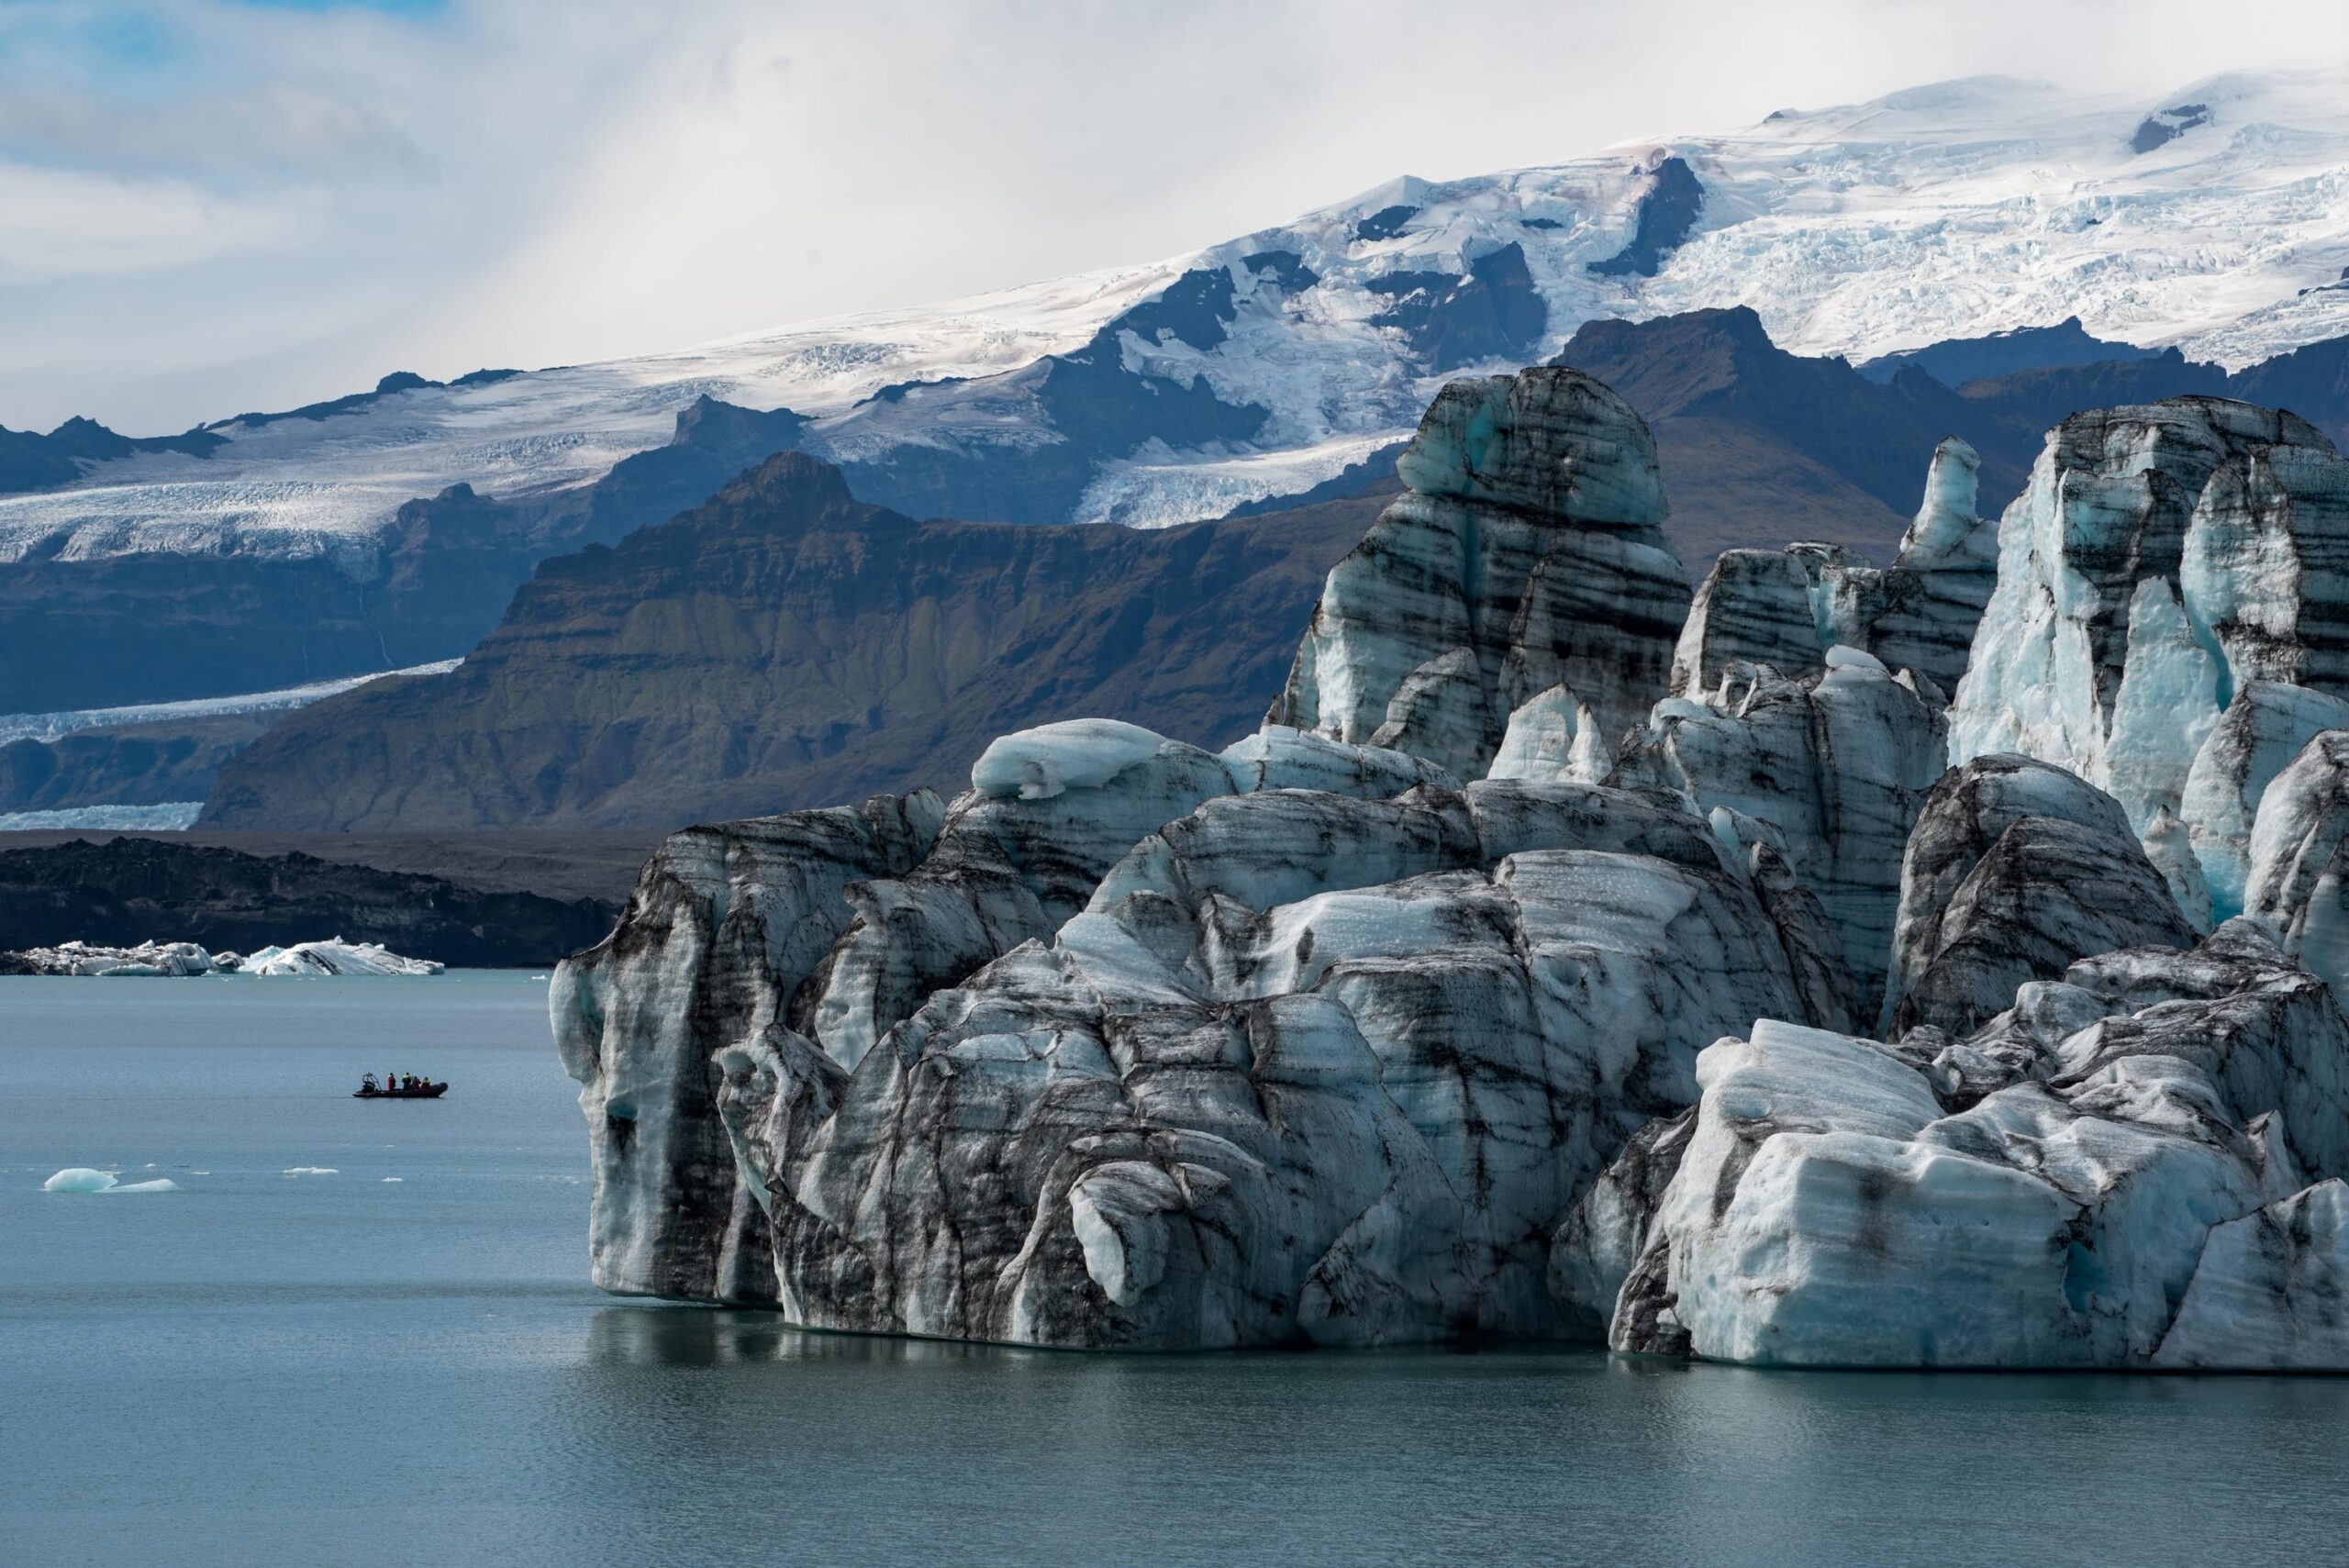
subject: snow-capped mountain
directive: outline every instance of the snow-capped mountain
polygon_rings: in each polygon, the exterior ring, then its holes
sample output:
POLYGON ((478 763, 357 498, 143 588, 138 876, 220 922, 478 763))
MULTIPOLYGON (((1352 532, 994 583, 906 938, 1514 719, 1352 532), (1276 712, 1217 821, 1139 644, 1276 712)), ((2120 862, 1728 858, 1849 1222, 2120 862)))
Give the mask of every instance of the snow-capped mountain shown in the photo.
POLYGON ((283 417, 247 416, 211 427, 218 444, 95 461, 68 487, 0 498, 0 561, 179 551, 334 556, 362 577, 373 569, 374 533, 402 502, 461 483, 507 498, 581 485, 670 435, 679 412, 701 397, 815 416, 802 444, 846 466, 861 495, 925 515, 1167 524, 1309 488, 1402 439, 1443 380, 1545 357, 1584 320, 1750 304, 1782 347, 1860 358, 2077 317, 2097 336, 2236 365, 2349 331, 2349 69, 2217 77, 2146 101, 2088 97, 2000 77, 1950 82, 1836 109, 1781 112, 1743 131, 1621 145, 1571 162, 1436 183, 1408 177, 1286 224, 1169 261, 915 309, 831 319, 658 356, 435 384, 397 377, 382 391, 283 417))

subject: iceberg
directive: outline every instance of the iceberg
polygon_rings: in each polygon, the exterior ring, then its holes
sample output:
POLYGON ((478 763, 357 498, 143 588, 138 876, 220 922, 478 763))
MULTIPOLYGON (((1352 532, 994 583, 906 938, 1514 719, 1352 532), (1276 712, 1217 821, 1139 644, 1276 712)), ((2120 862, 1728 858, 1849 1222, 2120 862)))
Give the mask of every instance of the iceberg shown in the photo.
POLYGON ((1687 697, 1716 687, 1734 664, 1765 665, 1796 679, 1827 665, 1836 647, 1866 651, 1892 671, 1912 670, 1942 699, 1955 687, 1965 669, 1969 648, 1997 581, 1997 526, 1975 516, 1979 456, 1965 441, 1953 436, 1940 443, 1929 466, 1924 496, 1889 568, 1873 568, 1833 543, 1798 542, 1778 550, 1744 549, 1723 551, 1701 585, 1675 649, 1671 694, 1687 697))
POLYGON ((410 958, 390 952, 381 943, 347 943, 339 937, 327 940, 298 943, 291 947, 265 947, 239 959, 234 954, 223 955, 222 968, 255 975, 378 975, 419 976, 441 973, 447 966, 437 961, 410 958))
POLYGON ((1587 376, 1548 369, 1448 386, 1397 468, 1408 488, 1330 574, 1281 697, 1257 734, 1213 753, 1131 724, 1074 719, 998 739, 952 801, 926 793, 674 833, 652 857, 612 935, 556 969, 549 1016, 589 1130, 594 1279, 615 1293, 764 1307, 809 1328, 1106 1350, 1420 1343, 1479 1335, 1598 1339, 1626 1351, 1806 1365, 2349 1368, 2349 705, 2328 550, 2349 534, 2332 450, 2290 416, 2194 399, 2066 420, 1997 531, 1974 514, 1972 452, 1943 442, 1897 565, 1878 571, 1813 547, 1723 560, 1689 614, 1646 428, 1587 376))
POLYGON ((447 966, 436 961, 409 958, 391 952, 380 944, 345 942, 339 937, 328 940, 264 948, 242 956, 230 951, 210 952, 196 943, 148 941, 134 947, 111 947, 72 940, 51 948, 38 948, 3 955, 17 972, 49 975, 115 977, 183 977, 218 973, 343 975, 426 975, 440 973, 447 966))
POLYGON ((2349 1153, 2349 1029, 2327 992, 2250 922, 2234 920, 2189 953, 2140 949, 2082 961, 2056 986, 2024 986, 2012 1009, 1965 1041, 1925 1029, 1890 1044, 1768 1021, 1709 1049, 1698 1062, 1700 1100, 1677 1120, 1636 1140, 1560 1232, 1553 1282, 1608 1325, 1612 1347, 1759 1364, 1982 1367, 2339 1367, 2349 1349, 2337 1305, 2344 1259, 2339 1174, 2349 1153))
POLYGON ((2349 600, 2334 557, 2349 529, 2349 466, 2321 433, 2293 415, 2215 398, 2191 397, 2074 415, 2050 434, 2026 489, 2000 520, 1998 575, 1951 710, 1950 761, 2009 751, 2059 764, 2115 796, 2141 834, 2165 806, 2194 828, 2182 800, 2194 761, 2237 692, 2254 681, 2282 683, 2333 696, 2349 695, 2349 600))
POLYGON ((155 1179, 134 1184, 122 1184, 113 1173, 90 1168, 77 1167, 59 1171, 44 1182, 42 1191, 50 1193, 128 1195, 181 1191, 175 1183, 168 1179, 155 1179))

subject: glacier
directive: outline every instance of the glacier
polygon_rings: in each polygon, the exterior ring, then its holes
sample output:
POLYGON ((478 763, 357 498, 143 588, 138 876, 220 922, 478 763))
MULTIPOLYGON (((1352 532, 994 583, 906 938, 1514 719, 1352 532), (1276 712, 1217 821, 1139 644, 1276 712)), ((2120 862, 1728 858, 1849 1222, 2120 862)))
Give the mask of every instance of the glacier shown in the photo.
POLYGON ((615 1293, 763 1307, 813 1328, 1110 1351, 1579 1338, 1628 1352, 1773 1365, 2349 1370, 2349 707, 2334 553, 2349 537, 2343 461, 2321 435, 2279 412, 2199 398, 2076 415, 2051 433, 2030 489, 1996 521, 1976 517, 1969 450, 1925 452, 1924 500, 1894 565, 1870 568, 1805 545, 1724 557, 1692 601, 1658 526, 1666 506, 1649 431, 1603 384, 1548 367, 1448 382, 1397 465, 1406 489, 1329 574, 1285 690, 1256 733, 1212 752, 1127 723, 1075 718, 998 739, 953 799, 927 792, 675 833, 651 859, 612 934, 556 969, 549 1018, 584 1116, 596 1182, 588 1246, 596 1283, 615 1293))
POLYGON ((811 322, 641 358, 427 384, 408 376, 328 415, 241 416, 215 422, 210 457, 157 451, 93 467, 67 489, 0 498, 0 561, 186 550, 326 556, 362 574, 378 532, 400 504, 463 484, 496 498, 542 495, 589 484, 624 456, 660 445, 698 397, 810 415, 809 450, 842 463, 885 457, 910 471, 952 452, 1002 450, 1043 462, 1067 453, 1072 435, 1050 414, 1055 376, 1124 377, 1160 406, 1261 412, 1208 431, 1146 417, 1080 463, 1060 519, 1165 525, 1308 488, 1407 438, 1431 397, 1459 370, 1511 370, 1549 351, 1584 321, 1751 304, 1782 347, 1862 359, 1951 338, 2080 318, 2095 335, 2238 366, 2349 331, 2349 244, 2333 217, 2349 168, 2349 78, 2338 68, 2213 77, 2149 99, 2101 96, 2002 78, 1950 81, 1832 108, 1783 111, 1742 130, 1625 144, 1570 161, 1439 183, 1406 177, 1276 226, 1174 258, 930 306, 811 322), (2175 105, 2206 111, 2152 148, 2137 147, 2139 128, 2175 105))
POLYGON ((0 744, 20 740, 49 741, 87 729, 251 713, 294 710, 379 679, 446 673, 459 667, 462 658, 303 684, 258 692, 106 707, 0 715, 0 744))

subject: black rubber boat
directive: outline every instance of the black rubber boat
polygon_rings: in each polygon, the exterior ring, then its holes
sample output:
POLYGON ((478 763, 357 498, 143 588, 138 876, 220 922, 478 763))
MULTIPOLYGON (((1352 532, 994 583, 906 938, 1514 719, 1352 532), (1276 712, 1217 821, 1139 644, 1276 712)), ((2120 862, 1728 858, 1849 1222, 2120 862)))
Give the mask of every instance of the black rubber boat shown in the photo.
POLYGON ((446 1093, 450 1085, 444 1081, 412 1088, 396 1087, 388 1089, 370 1086, 355 1091, 352 1097, 373 1099, 427 1099, 439 1097, 446 1093))

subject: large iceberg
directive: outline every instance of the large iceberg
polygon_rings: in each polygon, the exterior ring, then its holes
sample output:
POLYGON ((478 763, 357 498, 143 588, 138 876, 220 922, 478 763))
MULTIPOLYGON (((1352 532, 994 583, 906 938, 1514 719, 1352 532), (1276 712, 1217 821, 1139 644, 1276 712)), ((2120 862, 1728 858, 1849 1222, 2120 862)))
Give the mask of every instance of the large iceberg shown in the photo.
POLYGON ((1001 738, 951 802, 928 794, 681 832, 654 855, 611 937, 559 968, 550 1014, 591 1133, 594 1277, 610 1291, 771 1307, 808 1327, 1092 1348, 1401 1343, 1480 1335, 1602 1339, 1625 1351, 1813 1364, 2348 1367, 2349 1029, 2329 981, 2349 980, 2349 727, 2334 677, 2338 457, 2290 416, 2197 401, 2067 420, 1998 531, 1974 515, 1972 451, 1944 441, 1898 561, 1880 570, 1811 546, 1724 559, 1688 611, 1647 430, 1621 400, 1585 375, 1542 369, 1448 387, 1397 468, 1408 488, 1329 578, 1284 695, 1261 731, 1215 753, 1127 724, 1079 719, 1001 738))
POLYGON ((147 941, 133 947, 117 947, 70 940, 54 947, 29 949, 0 956, 6 968, 17 973, 53 975, 122 977, 180 977, 206 974, 235 967, 233 954, 214 954, 196 943, 147 941))

